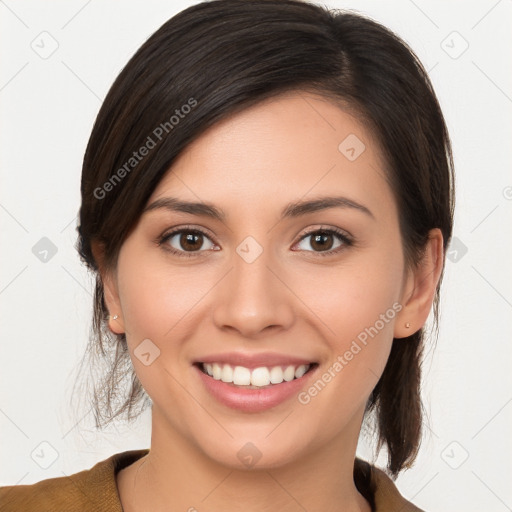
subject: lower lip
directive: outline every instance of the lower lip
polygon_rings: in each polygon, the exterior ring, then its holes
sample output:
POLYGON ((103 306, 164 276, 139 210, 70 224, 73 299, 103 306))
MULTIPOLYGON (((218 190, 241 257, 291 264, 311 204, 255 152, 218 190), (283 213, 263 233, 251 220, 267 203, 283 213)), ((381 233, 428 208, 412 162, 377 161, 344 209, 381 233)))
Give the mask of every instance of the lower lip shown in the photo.
POLYGON ((259 412, 267 410, 280 404, 299 393, 316 369, 314 368, 307 372, 303 377, 286 382, 259 389, 250 389, 238 387, 213 378, 206 374, 195 364, 194 367, 207 390, 221 403, 231 408, 246 412, 259 412))

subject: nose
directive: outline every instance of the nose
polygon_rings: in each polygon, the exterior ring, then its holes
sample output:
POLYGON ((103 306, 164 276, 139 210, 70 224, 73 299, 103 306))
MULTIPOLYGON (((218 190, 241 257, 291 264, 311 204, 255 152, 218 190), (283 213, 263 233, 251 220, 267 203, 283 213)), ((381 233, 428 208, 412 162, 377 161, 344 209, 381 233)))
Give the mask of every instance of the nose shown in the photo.
POLYGON ((219 329, 235 331, 240 338, 255 339, 264 336, 270 332, 289 329, 294 320, 293 307, 294 295, 286 284, 286 277, 276 261, 269 256, 270 251, 264 251, 253 261, 235 253, 232 260, 232 267, 217 288, 213 317, 216 325, 219 329))

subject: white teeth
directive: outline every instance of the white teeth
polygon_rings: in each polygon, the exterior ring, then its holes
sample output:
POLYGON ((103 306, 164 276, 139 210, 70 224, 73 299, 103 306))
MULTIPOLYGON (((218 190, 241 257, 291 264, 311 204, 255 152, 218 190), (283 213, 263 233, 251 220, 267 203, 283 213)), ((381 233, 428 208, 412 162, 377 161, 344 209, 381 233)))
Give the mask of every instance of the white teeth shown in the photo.
POLYGON ((220 365, 216 363, 214 363, 212 367, 213 377, 214 379, 219 380, 220 380, 222 373, 222 369, 220 365))
POLYGON ((231 366, 225 363, 222 369, 221 380, 224 382, 233 382, 233 370, 231 366))
POLYGON ((300 365, 295 371, 295 377, 298 378, 302 377, 306 372, 308 368, 308 365, 300 365))
POLYGON ((232 383, 238 386, 265 387, 274 384, 279 384, 284 381, 289 382, 297 378, 301 378, 309 369, 311 365, 301 365, 296 367, 292 365, 285 367, 278 366, 270 367, 259 367, 252 370, 241 366, 235 366, 234 368, 228 364, 221 365, 217 363, 204 363, 202 366, 205 372, 216 380, 220 380, 226 383, 232 383))
POLYGON ((277 367, 273 367, 270 372, 270 382, 273 384, 278 384, 282 383, 284 379, 283 372, 282 368, 278 366, 277 367))
POLYGON ((270 373, 267 367, 261 367, 253 370, 251 373, 250 381, 251 379, 251 385, 258 386, 266 386, 270 384, 270 373))
POLYGON ((233 373, 232 382, 236 385, 251 385, 251 371, 245 367, 235 366, 233 373))
POLYGON ((285 370, 283 376, 284 380, 288 382, 289 381, 293 380, 295 375, 295 367, 293 366, 288 366, 285 370))

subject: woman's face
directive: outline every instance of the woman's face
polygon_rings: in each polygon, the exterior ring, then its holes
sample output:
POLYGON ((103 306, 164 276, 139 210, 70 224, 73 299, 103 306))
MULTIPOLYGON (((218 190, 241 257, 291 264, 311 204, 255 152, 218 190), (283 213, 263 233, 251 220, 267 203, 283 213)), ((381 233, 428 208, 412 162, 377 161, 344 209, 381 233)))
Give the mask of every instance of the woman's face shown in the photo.
POLYGON ((194 450, 230 467, 275 467, 337 445, 355 449, 366 401, 384 369, 394 336, 403 338, 405 303, 412 286, 409 272, 405 272, 397 210, 376 142, 359 122, 323 97, 295 92, 264 102, 210 128, 182 153, 150 198, 146 211, 121 248, 114 279, 105 283, 109 312, 120 316, 115 329, 125 333, 136 374, 153 402, 153 440, 186 442, 194 450), (202 203, 203 208, 172 208, 176 202, 202 203), (322 207, 321 198, 339 198, 322 207), (209 214, 214 211, 223 215, 218 218, 209 214))

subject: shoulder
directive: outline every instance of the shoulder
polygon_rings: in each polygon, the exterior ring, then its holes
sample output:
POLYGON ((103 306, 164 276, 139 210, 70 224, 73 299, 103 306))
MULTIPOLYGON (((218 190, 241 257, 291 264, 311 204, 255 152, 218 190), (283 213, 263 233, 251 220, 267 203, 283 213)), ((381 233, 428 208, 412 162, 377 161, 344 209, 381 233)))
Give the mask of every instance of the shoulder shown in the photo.
POLYGON ((358 487, 364 487, 366 491, 361 493, 364 495, 370 493, 373 501, 372 505, 375 512, 424 512, 402 496, 391 478, 382 470, 360 459, 356 459, 354 475, 356 479, 356 484, 360 483, 358 487))
POLYGON ((107 459, 99 462, 91 468, 68 476, 52 478, 28 485, 17 485, 0 487, 0 511, 5 512, 84 512, 101 510, 105 512, 122 512, 121 506, 117 489, 115 476, 118 471, 146 454, 149 450, 132 450, 112 455, 107 459))

